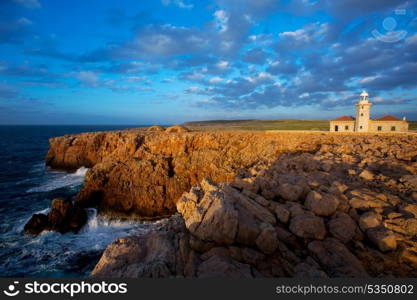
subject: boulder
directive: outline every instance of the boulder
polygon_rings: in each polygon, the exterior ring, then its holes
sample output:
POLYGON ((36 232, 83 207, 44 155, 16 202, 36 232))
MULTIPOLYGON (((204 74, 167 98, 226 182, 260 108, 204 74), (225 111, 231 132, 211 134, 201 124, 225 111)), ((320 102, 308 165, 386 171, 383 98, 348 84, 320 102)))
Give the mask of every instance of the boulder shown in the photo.
POLYGON ((274 206, 276 207, 275 208, 274 210, 277 218, 281 223, 287 224, 289 220, 290 216, 290 212, 284 205, 278 204, 274 206))
POLYGON ((53 200, 52 200, 50 212, 46 215, 42 214, 34 214, 25 226, 23 232, 36 235, 45 230, 50 230, 65 233, 71 231, 76 233, 82 228, 87 221, 87 214, 85 210, 78 205, 71 202, 71 201, 58 198, 53 200))
POLYGON ((168 127, 165 131, 165 132, 170 133, 180 133, 189 132, 191 131, 187 128, 183 126, 179 125, 175 125, 175 126, 168 127))
POLYGON ((360 173, 359 176, 360 177, 366 180, 370 180, 369 181, 373 180, 375 175, 369 170, 366 169, 360 173))
POLYGON ((305 215, 300 215, 292 218, 290 222, 290 226, 289 227, 290 231, 299 237, 303 238, 314 239, 322 240, 326 234, 326 230, 323 219, 319 217, 315 216, 305 215))
POLYGON ((24 232, 28 234, 37 235, 41 233, 43 231, 47 229, 48 225, 48 219, 46 215, 44 214, 34 214, 29 221, 25 224, 24 228, 24 232))
POLYGON ((377 246, 379 250, 383 252, 392 251, 396 249, 397 247, 397 239, 394 233, 391 231, 381 226, 377 227, 371 228, 366 231, 366 233, 369 239, 377 246))
POLYGON ((376 200, 367 200, 356 197, 355 197, 350 200, 349 201, 350 206, 353 208, 363 210, 368 210, 372 208, 380 208, 389 206, 391 205, 383 201, 375 199, 376 200))
POLYGON ((286 183, 282 183, 278 188, 278 194, 280 197, 286 201, 292 201, 294 202, 299 200, 302 196, 304 192, 304 188, 303 186, 286 183))
POLYGON ((405 224, 404 229, 407 234, 411 236, 417 236, 417 219, 413 218, 411 219, 407 219, 405 222, 405 224))
POLYGON ((92 277, 109 278, 136 278, 140 277, 157 278, 165 278, 173 276, 174 274, 183 275, 184 270, 196 268, 196 266, 189 266, 193 263, 199 263, 187 245, 188 235, 184 233, 185 229, 182 219, 178 216, 173 216, 164 222, 151 229, 147 232, 142 233, 141 235, 119 238, 107 247, 91 274, 92 277))
POLYGON ((163 127, 158 125, 155 125, 150 127, 146 130, 152 132, 161 132, 165 131, 165 127, 164 129, 163 127))
POLYGON ((221 189, 221 187, 207 178, 202 181, 201 186, 193 190, 189 193, 185 193, 177 203, 177 208, 183 217, 187 228, 192 234, 202 240, 210 242, 215 242, 221 245, 233 244, 238 228, 238 212, 234 206, 235 200, 232 196, 221 189))
POLYGON ((238 231, 236 236, 235 241, 244 245, 254 245, 256 240, 259 235, 261 231, 260 227, 258 222, 253 215, 252 215, 246 210, 239 206, 237 206, 238 216, 238 231))
POLYGON ((405 205, 402 209, 402 210, 411 214, 416 218, 417 218, 417 204, 409 204, 405 205))
POLYGON ((87 214, 85 210, 78 205, 66 200, 62 199, 53 199, 50 212, 48 214, 48 229, 56 231, 63 233, 70 231, 74 232, 78 232, 81 228, 87 221, 87 214))
POLYGON ((235 199, 236 206, 241 207, 254 217, 260 222, 267 222, 273 225, 276 224, 276 219, 273 213, 272 213, 266 208, 259 204, 255 200, 251 199, 243 194, 234 189, 229 186, 224 186, 223 190, 226 194, 235 199))
POLYGON ((377 227, 381 225, 382 218, 381 215, 378 214, 372 211, 368 212, 367 212, 361 215, 359 221, 359 227, 360 227, 362 231, 366 232, 368 229, 377 227))
POLYGON ((345 243, 349 242, 354 236, 356 231, 357 226, 355 222, 349 215, 343 214, 342 215, 335 218, 329 221, 328 224, 329 232, 336 238, 342 242, 345 243))
POLYGON ((329 194, 323 194, 316 191, 310 191, 306 199, 305 204, 304 202, 305 207, 317 215, 322 216, 329 216, 336 212, 339 204, 339 200, 336 196, 329 194))
POLYGON ((261 226, 261 230, 262 230, 259 236, 257 237, 255 242, 258 247, 263 253, 268 254, 272 254, 278 247, 278 243, 277 234, 274 227, 267 223, 263 223, 261 226))
POLYGON ((331 277, 351 277, 362 278, 369 277, 361 262, 340 242, 332 238, 327 238, 323 241, 313 241, 308 244, 308 249, 314 258, 316 258, 319 263, 326 273, 331 277))

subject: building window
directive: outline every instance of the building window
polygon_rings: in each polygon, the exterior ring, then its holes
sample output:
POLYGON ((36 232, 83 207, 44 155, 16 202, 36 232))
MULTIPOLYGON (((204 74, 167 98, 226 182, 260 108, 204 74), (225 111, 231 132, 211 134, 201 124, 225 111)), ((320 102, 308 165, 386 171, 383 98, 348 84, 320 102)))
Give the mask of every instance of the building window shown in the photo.
POLYGON ((335 130, 337 133, 339 129, 338 125, 335 125, 335 130))
POLYGON ((394 127, 393 125, 391 128, 391 131, 395 131, 396 129, 395 125, 394 127))
POLYGON ((345 127, 346 132, 348 129, 349 131, 349 126, 347 124, 345 127))
POLYGON ((362 116, 365 114, 361 113, 361 117, 362 116))
POLYGON ((363 126, 360 126, 360 129, 363 129, 363 126))
POLYGON ((382 131, 382 126, 378 126, 377 129, 378 131, 382 131))

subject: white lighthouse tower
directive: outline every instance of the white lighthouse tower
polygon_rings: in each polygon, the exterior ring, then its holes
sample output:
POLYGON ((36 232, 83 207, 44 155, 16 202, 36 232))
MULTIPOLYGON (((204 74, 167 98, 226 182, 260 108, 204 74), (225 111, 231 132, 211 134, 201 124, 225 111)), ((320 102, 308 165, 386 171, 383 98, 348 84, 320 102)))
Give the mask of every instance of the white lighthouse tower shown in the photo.
POLYGON ((359 101, 356 105, 356 112, 355 131, 358 132, 367 132, 369 131, 370 111, 372 103, 369 102, 369 94, 365 91, 364 91, 360 94, 360 98, 359 101))

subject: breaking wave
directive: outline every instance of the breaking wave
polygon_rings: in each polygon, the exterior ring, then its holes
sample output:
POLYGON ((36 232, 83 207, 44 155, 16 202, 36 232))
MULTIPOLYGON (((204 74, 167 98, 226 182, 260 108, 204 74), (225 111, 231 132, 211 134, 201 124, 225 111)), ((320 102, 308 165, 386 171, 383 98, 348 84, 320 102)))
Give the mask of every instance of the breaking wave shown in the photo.
POLYGON ((29 189, 26 191, 29 193, 47 192, 66 187, 73 187, 82 184, 86 173, 89 169, 81 166, 75 173, 71 173, 55 172, 51 179, 40 185, 29 189))

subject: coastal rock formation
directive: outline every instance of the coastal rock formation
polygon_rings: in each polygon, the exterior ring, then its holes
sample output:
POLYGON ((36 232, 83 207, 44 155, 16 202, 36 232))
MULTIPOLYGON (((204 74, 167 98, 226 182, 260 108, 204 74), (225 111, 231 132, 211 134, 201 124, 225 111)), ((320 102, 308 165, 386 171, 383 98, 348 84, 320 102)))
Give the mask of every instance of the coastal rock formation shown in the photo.
POLYGON ((160 132, 165 131, 165 127, 164 129, 163 127, 158 125, 153 125, 155 126, 152 126, 148 128, 147 127, 147 131, 151 131, 149 132, 155 131, 160 132))
POLYGON ((274 160, 283 150, 309 150, 318 144, 319 136, 307 143, 299 136, 291 137, 281 136, 277 137, 263 133, 242 132, 237 134, 232 132, 207 133, 195 132, 176 133, 135 131, 130 131, 89 133, 49 139, 51 146, 46 158, 47 165, 56 168, 73 170, 82 166, 91 167, 86 176, 84 186, 77 197, 77 202, 85 206, 98 205, 100 213, 108 212, 146 217, 164 216, 175 212, 175 204, 182 194, 207 176, 218 182, 231 182, 235 177, 237 172, 255 164, 261 165, 274 160))
POLYGON ((57 198, 53 200, 52 199, 51 208, 48 214, 34 214, 24 227, 24 232, 30 234, 36 235, 45 230, 50 230, 62 233, 70 232, 78 232, 87 220, 87 214, 85 210, 78 205, 71 202, 72 201, 57 198))
POLYGON ((168 127, 166 130, 167 133, 178 133, 189 132, 191 131, 187 128, 183 126, 179 125, 173 125, 175 126, 168 127))
POLYGON ((84 186, 77 198, 77 203, 83 206, 98 206, 100 213, 150 216, 175 215, 158 223, 148 233, 119 239, 108 247, 91 275, 101 277, 245 277, 359 277, 376 276, 417 277, 417 202, 416 198, 417 159, 416 136, 398 135, 391 136, 274 134, 245 132, 192 132, 178 133, 125 131, 98 135, 102 141, 94 145, 89 140, 91 134, 52 139, 47 164, 58 167, 79 167, 78 163, 90 160, 92 169, 87 173, 84 186), (70 154, 66 156, 59 153, 60 149, 70 154), (91 146, 97 153, 88 153, 91 146), (114 138, 118 146, 111 145, 114 138), (66 142, 73 138, 71 145, 66 142))
MULTIPOLYGON (((207 176, 218 182, 234 182, 241 186, 251 186, 253 192, 263 186, 261 195, 269 200, 277 197, 294 202, 305 197, 309 190, 306 182, 294 184, 290 178, 278 183, 280 188, 264 188, 270 183, 266 181, 252 184, 253 177, 243 175, 248 172, 255 174, 274 162, 284 152, 317 152, 321 147, 324 153, 327 147, 333 147, 338 154, 344 155, 345 159, 358 159, 351 154, 360 151, 363 155, 367 150, 370 154, 375 148, 375 153, 370 159, 365 156, 361 165, 369 165, 368 169, 375 168, 383 155, 387 155, 387 160, 405 157, 409 160, 416 156, 416 152, 412 136, 344 136, 320 134, 280 134, 260 132, 184 132, 180 133, 150 132, 139 130, 87 133, 49 139, 51 146, 46 158, 47 165, 56 168, 73 170, 83 166, 91 168, 87 174, 84 186, 77 198, 78 202, 85 206, 97 205, 100 213, 108 212, 146 217, 164 216, 175 212, 175 204, 182 194, 207 176), (362 145, 367 145, 368 149, 361 149, 362 145)), ((310 165, 320 163, 319 172, 328 172, 332 167, 332 161, 323 159, 322 162, 311 161, 310 165)), ((351 201, 356 208, 365 205, 385 205, 379 200, 364 203, 359 197, 351 201)), ((389 168, 401 169, 399 174, 408 175, 401 168, 388 164, 380 169, 388 174, 396 171, 389 168)), ((323 213, 327 214, 334 210, 337 199, 320 192, 331 204, 331 210, 323 213)), ((412 180, 403 177, 405 185, 412 185, 412 180)), ((312 199, 309 210, 323 209, 315 207, 312 199)), ((349 172, 358 172, 354 167, 349 172)))
POLYGON ((142 256, 135 254, 135 263, 124 263, 132 253, 124 249, 126 242, 122 239, 109 246, 92 274, 99 277, 142 275, 142 270, 147 270, 146 276, 157 277, 168 277, 179 276, 205 278, 210 277, 232 277, 243 278, 291 276, 306 277, 374 277, 379 276, 412 277, 417 276, 417 243, 415 239, 416 203, 410 196, 414 191, 399 181, 405 176, 411 180, 417 170, 416 156, 399 159, 392 158, 392 167, 368 158, 377 179, 371 182, 359 175, 361 169, 369 165, 358 165, 355 161, 363 161, 362 149, 349 155, 339 149, 345 145, 325 146, 315 153, 292 153, 284 154, 272 164, 256 171, 250 168, 245 172, 240 172, 232 183, 217 183, 207 177, 183 194, 175 205, 179 214, 166 220, 166 224, 177 223, 176 230, 170 230, 170 224, 160 227, 142 237, 146 242, 136 242, 139 237, 131 237, 127 240, 134 245, 127 248, 141 247, 142 256), (157 244, 160 239, 159 235, 163 232, 165 249, 170 249, 167 256, 158 256, 158 262, 164 261, 163 273, 153 257, 154 251, 146 245, 155 245, 147 239, 153 239, 158 231, 157 244), (292 185, 303 187, 298 190, 292 189, 292 185), (108 257, 116 258, 116 262, 110 262, 108 257), (128 265, 129 273, 123 271, 128 265), (180 256, 174 259, 173 252, 180 256), (286 187, 288 191, 280 191, 286 187))

